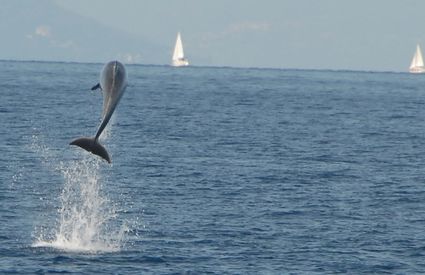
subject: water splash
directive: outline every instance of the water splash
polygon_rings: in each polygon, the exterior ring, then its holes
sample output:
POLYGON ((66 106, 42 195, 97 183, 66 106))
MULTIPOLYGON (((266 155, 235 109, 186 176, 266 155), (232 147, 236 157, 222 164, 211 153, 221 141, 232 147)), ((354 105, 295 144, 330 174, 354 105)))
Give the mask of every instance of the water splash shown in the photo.
POLYGON ((44 157, 44 164, 49 168, 61 174, 64 180, 64 185, 59 200, 60 204, 56 228, 45 234, 43 228, 32 247, 50 247, 67 251, 78 251, 94 253, 101 252, 110 252, 119 251, 124 245, 126 234, 129 230, 125 222, 121 225, 118 225, 117 218, 117 208, 111 200, 102 192, 102 181, 101 166, 102 160, 86 152, 81 152, 81 160, 56 163, 51 155, 49 150, 46 146, 42 146, 38 143, 39 139, 34 139, 36 144, 31 147, 44 157))
POLYGON ((118 232, 113 230, 112 223, 117 216, 114 206, 108 198, 102 194, 101 187, 101 177, 99 173, 99 168, 100 160, 94 159, 91 155, 91 159, 87 158, 76 162, 69 166, 62 164, 59 169, 63 174, 65 182, 60 198, 61 206, 59 210, 59 216, 58 228, 53 239, 49 240, 38 239, 34 246, 48 246, 65 250, 80 251, 105 252, 116 251, 120 250, 126 231, 125 225, 118 232))

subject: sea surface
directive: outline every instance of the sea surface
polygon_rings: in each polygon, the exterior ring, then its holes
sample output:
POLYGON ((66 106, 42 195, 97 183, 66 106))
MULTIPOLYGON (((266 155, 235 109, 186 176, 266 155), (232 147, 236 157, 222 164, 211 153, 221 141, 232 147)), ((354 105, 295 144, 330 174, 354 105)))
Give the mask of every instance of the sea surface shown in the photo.
POLYGON ((77 137, 95 135, 101 118, 102 93, 90 90, 98 81, 103 64, 94 64, 0 61, 0 273, 131 274, 348 274, 408 274, 425 272, 425 75, 412 75, 407 73, 223 68, 127 65, 129 85, 101 141, 110 153, 112 164, 68 143, 77 137))

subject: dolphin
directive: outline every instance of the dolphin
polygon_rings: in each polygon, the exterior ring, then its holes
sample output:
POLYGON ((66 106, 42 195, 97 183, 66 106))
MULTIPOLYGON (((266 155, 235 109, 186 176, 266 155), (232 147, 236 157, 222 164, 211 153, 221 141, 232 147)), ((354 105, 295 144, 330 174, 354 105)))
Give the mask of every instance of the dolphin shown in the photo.
POLYGON ((70 144, 78 146, 104 159, 111 164, 111 160, 107 151, 99 142, 98 140, 102 132, 105 128, 121 98, 127 86, 127 77, 125 68, 123 64, 117 61, 110 61, 103 68, 100 75, 100 81, 97 85, 93 86, 91 90, 101 89, 103 93, 103 109, 102 120, 95 137, 84 137, 73 140, 70 144))

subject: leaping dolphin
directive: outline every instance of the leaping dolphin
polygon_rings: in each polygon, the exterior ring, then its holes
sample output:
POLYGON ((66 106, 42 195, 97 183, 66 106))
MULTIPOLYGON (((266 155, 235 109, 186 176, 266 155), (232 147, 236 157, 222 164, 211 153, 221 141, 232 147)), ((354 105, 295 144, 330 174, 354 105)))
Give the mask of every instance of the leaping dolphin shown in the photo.
POLYGON ((99 88, 102 90, 104 99, 103 104, 103 109, 102 120, 95 137, 84 137, 73 140, 70 144, 78 146, 103 158, 110 164, 111 160, 107 151, 98 141, 99 137, 109 121, 125 90, 127 85, 127 80, 126 71, 124 65, 117 61, 111 61, 104 66, 100 75, 100 81, 97 85, 93 86, 92 90, 95 90, 99 88))

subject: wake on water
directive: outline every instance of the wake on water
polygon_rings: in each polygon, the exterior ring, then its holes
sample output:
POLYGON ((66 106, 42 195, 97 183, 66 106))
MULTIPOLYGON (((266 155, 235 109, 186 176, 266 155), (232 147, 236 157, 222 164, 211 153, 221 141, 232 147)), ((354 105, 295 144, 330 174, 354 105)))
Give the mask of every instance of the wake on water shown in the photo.
MULTIPOLYGON (((33 140, 32 149, 42 156, 45 164, 47 168, 60 173, 64 180, 64 185, 59 199, 60 205, 56 227, 46 234, 40 232, 32 247, 49 247, 67 251, 79 251, 92 253, 103 252, 110 252, 119 251, 124 245, 126 234, 129 230, 128 226, 125 223, 117 227, 117 211, 115 206, 106 195, 102 193, 102 178, 100 166, 105 161, 95 156, 84 151, 82 160, 56 163, 54 156, 50 155, 50 149, 41 144, 37 136, 33 136, 33 140)), ((106 127, 105 134, 101 136, 104 140, 110 133, 110 127, 106 127)))

